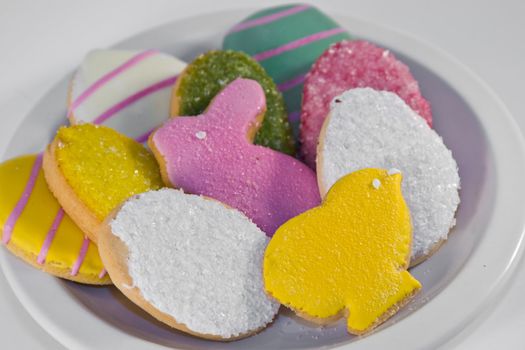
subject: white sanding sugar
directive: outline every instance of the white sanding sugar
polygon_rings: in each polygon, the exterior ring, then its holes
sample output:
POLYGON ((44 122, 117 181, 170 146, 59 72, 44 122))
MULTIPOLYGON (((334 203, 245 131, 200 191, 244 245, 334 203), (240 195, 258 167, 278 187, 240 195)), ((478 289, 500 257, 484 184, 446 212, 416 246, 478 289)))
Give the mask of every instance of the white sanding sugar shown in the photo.
POLYGON ((237 210, 228 208, 216 201, 208 200, 198 196, 185 194, 180 190, 162 189, 142 194, 126 202, 110 225, 113 233, 127 245, 129 252, 128 269, 134 285, 140 290, 144 298, 159 310, 170 315, 194 332, 215 335, 227 338, 256 330, 271 322, 280 305, 265 295, 262 277, 262 260, 268 239, 264 233, 244 215, 237 210))
POLYGON ((435 244, 447 238, 448 232, 455 223, 454 215, 460 201, 458 193, 460 182, 457 165, 451 153, 444 144, 440 136, 426 124, 425 120, 408 107, 403 100, 393 93, 365 88, 360 88, 347 91, 337 98, 343 102, 337 103, 332 102, 330 116, 323 142, 320 146, 321 157, 318 164, 318 173, 322 175, 320 182, 326 192, 340 177, 363 168, 399 169, 403 173, 402 191, 411 213, 413 228, 412 258, 416 259, 428 254, 435 244))

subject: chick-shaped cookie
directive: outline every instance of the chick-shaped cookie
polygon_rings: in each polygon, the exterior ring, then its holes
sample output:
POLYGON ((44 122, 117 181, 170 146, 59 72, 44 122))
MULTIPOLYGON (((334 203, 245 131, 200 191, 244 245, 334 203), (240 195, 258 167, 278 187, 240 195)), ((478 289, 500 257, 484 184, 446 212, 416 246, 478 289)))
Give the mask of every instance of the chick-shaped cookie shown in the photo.
POLYGON ((411 226, 408 208, 402 196, 401 187, 402 175, 397 171, 388 171, 380 169, 363 169, 347 175, 336 182, 329 191, 322 204, 288 221, 277 230, 266 250, 264 260, 264 279, 266 291, 280 302, 296 311, 299 316, 320 323, 327 323, 346 315, 348 331, 354 334, 362 334, 372 329, 393 315, 417 293, 422 285, 406 270, 409 263, 411 240, 411 226))

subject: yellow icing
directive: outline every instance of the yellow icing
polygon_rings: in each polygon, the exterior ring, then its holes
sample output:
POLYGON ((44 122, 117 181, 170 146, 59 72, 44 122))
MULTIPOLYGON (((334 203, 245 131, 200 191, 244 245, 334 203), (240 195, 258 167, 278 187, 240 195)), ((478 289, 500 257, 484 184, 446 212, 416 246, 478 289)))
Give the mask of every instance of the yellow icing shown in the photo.
MULTIPOLYGON (((45 181, 43 171, 40 170, 32 192, 23 211, 16 222, 9 243, 20 249, 29 256, 33 257, 35 263, 49 230, 60 207, 57 201, 49 190, 45 181)), ((23 192, 36 159, 36 155, 27 155, 10 160, 0 165, 0 224, 2 228, 15 207, 23 192)), ((68 216, 64 215, 63 219, 58 227, 44 263, 60 269, 64 269, 67 274, 77 259, 80 250, 84 240, 84 234, 71 220, 68 216)), ((98 276, 103 268, 96 246, 91 243, 78 275, 98 276)), ((107 277, 100 281, 108 281, 107 277)))
POLYGON ((115 207, 133 195, 162 187, 162 182, 158 165, 153 155, 141 144, 107 127, 88 124, 83 124, 67 127, 61 127, 57 134, 58 145, 55 155, 60 169, 65 178, 77 196, 95 215, 99 220, 103 220, 115 207))
POLYGON ((390 175, 383 169, 364 169, 348 175, 338 181, 329 191, 322 205, 312 209, 290 220, 279 228, 268 245, 264 259, 264 278, 266 290, 282 303, 310 317, 329 318, 337 315, 345 309, 349 311, 347 323, 349 331, 353 333, 362 333, 387 318, 394 307, 421 288, 421 284, 406 271, 411 248, 411 227, 409 211, 401 192, 401 174, 390 175))

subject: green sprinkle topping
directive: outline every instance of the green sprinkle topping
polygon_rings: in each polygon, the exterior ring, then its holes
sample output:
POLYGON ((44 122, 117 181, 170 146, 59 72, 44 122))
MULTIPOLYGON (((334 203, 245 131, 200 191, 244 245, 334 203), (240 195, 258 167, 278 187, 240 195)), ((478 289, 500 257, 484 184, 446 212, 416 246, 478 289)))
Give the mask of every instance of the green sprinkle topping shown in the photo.
POLYGON ((261 127, 255 136, 255 143, 264 146, 292 155, 295 154, 294 144, 283 98, 276 85, 259 63, 246 54, 241 52, 229 50, 223 51, 218 50, 208 52, 196 58, 186 69, 179 79, 177 93, 179 99, 179 115, 195 115, 202 114, 216 94, 220 92, 225 86, 237 78, 246 78, 258 81, 265 93, 267 106, 267 110, 261 127))

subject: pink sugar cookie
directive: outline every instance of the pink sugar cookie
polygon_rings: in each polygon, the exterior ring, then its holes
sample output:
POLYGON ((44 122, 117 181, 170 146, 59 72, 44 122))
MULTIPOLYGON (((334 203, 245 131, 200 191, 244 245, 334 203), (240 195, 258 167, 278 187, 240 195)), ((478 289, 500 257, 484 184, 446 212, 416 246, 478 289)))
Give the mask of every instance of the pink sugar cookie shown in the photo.
POLYGON ((302 145, 301 152, 307 164, 314 168, 315 166, 317 141, 324 121, 329 112, 329 107, 333 98, 352 88, 365 87, 393 92, 403 99, 414 111, 425 119, 430 127, 432 122, 432 116, 429 103, 422 96, 417 82, 412 75, 406 65, 396 59, 392 53, 369 42, 357 41, 342 41, 333 45, 318 58, 307 75, 304 86, 301 113, 300 138, 302 145))
POLYGON ((276 229, 287 220, 319 204, 320 198, 315 173, 304 164, 292 157, 265 147, 252 144, 254 134, 259 127, 266 108, 264 91, 256 81, 245 79, 236 79, 215 97, 204 114, 194 117, 175 117, 167 122, 150 137, 149 144, 160 164, 165 182, 172 186, 178 187, 189 193, 204 195, 218 200, 243 212, 268 235, 272 236, 276 229))

